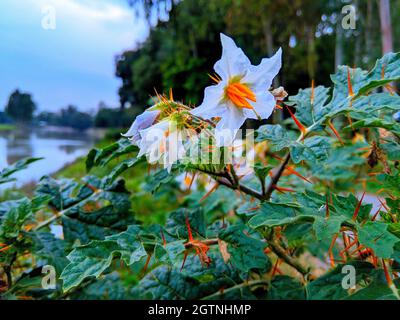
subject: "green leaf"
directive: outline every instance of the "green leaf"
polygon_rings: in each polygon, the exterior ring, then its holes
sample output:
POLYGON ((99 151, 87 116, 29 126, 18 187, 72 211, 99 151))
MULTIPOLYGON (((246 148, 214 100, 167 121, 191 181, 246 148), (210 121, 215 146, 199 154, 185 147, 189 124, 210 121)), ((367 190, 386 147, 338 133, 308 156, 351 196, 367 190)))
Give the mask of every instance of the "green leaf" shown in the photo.
POLYGON ((343 267, 351 265, 355 268, 356 284, 360 283, 364 279, 374 274, 376 269, 370 263, 364 262, 352 262, 348 261, 345 265, 340 264, 336 266, 336 268, 313 281, 308 284, 306 288, 307 294, 307 299, 312 300, 339 300, 348 297, 349 292, 343 288, 342 283, 345 279, 344 277, 349 274, 343 271, 343 267))
POLYGON ((174 182, 175 177, 175 173, 173 169, 170 173, 167 169, 161 169, 150 175, 146 177, 145 182, 145 183, 142 188, 143 190, 144 191, 153 193, 157 191, 163 184, 168 184, 166 183, 174 182))
POLYGON ((279 151, 290 146, 296 139, 296 134, 290 131, 286 131, 281 125, 271 125, 267 124, 262 126, 256 131, 257 135, 256 142, 261 142, 267 140, 271 145, 273 151, 279 151))
POLYGON ((271 264, 263 249, 266 247, 266 243, 254 238, 247 234, 245 234, 246 231, 243 225, 234 225, 220 231, 219 236, 220 239, 227 243, 227 250, 230 255, 229 262, 238 269, 244 272, 248 272, 253 269, 268 270, 271 266, 271 264))
POLYGON ((375 255, 382 258, 390 258, 393 253, 393 248, 396 243, 400 241, 400 239, 396 237, 388 231, 388 225, 382 222, 374 221, 375 222, 370 221, 366 223, 366 224, 359 228, 359 239, 360 243, 373 250, 375 255))
POLYGON ((199 236, 205 238, 206 236, 206 225, 203 211, 201 207, 196 209, 179 209, 171 213, 170 214, 166 223, 166 230, 170 235, 179 239, 188 239, 188 233, 186 223, 186 219, 188 216, 189 223, 194 237, 199 236))
POLYGON ((313 164, 317 162, 323 161, 327 159, 331 145, 330 143, 331 139, 327 137, 314 136, 303 140, 305 141, 297 142, 293 143, 290 149, 291 156, 294 163, 298 163, 303 160, 313 164))
POLYGON ((271 282, 267 297, 268 300, 305 300, 306 296, 304 286, 297 280, 291 277, 284 275, 275 276, 271 282))
POLYGON ((130 292, 129 287, 124 282, 124 281, 118 273, 112 273, 88 285, 83 287, 69 295, 71 300, 126 300, 135 298, 130 292))
POLYGON ((129 139, 120 139, 120 140, 110 145, 103 149, 99 149, 95 148, 90 151, 86 160, 86 166, 88 172, 95 166, 104 166, 114 159, 120 157, 120 156, 137 152, 138 148, 134 145, 132 143, 129 139))
POLYGON ((45 232, 30 232, 25 235, 30 238, 33 243, 33 248, 34 254, 44 260, 48 264, 54 266, 56 269, 57 273, 60 273, 68 263, 66 256, 66 245, 64 241, 60 239, 54 237, 53 233, 45 232))
POLYGON ((27 158, 18 161, 10 166, 5 168, 4 169, 0 171, 0 184, 6 183, 14 180, 16 179, 11 178, 12 175, 17 172, 27 168, 31 163, 32 163, 40 160, 44 158, 27 158))
POLYGON ((322 120, 326 114, 328 110, 325 108, 325 104, 329 97, 329 89, 322 86, 317 86, 314 90, 314 101, 312 105, 311 98, 312 92, 311 88, 305 89, 300 89, 297 95, 289 97, 289 105, 294 105, 296 109, 296 118, 304 125, 308 127, 322 120))
MULTIPOLYGON (((346 298, 346 300, 397 300, 387 283, 383 270, 377 270, 373 277, 368 277, 371 281, 367 286, 357 291, 346 298)), ((400 284, 399 279, 395 279, 394 283, 398 288, 400 284)))
POLYGON ((67 257, 70 262, 63 271, 60 277, 63 281, 63 290, 67 291, 74 287, 78 286, 83 280, 89 277, 98 277, 110 266, 114 256, 118 254, 120 248, 115 241, 92 241, 92 242, 84 246, 79 247, 73 250, 67 257))
POLYGON ((400 197, 400 173, 396 172, 398 173, 392 175, 386 174, 381 174, 377 175, 377 177, 378 181, 382 183, 381 187, 382 189, 386 189, 391 194, 397 197, 400 197))
POLYGON ((9 210, 1 216, 0 225, 0 239, 4 240, 9 241, 18 237, 22 230, 22 227, 24 224, 33 214, 32 207, 30 200, 24 197, 23 199, 13 202, 13 204, 9 203, 9 210))
POLYGON ((83 244, 88 242, 93 239, 101 240, 106 236, 126 230, 127 226, 136 222, 130 212, 130 204, 129 194, 125 189, 123 181, 119 180, 110 185, 104 186, 103 181, 95 177, 88 176, 83 179, 83 183, 79 183, 69 179, 64 179, 57 181, 49 177, 42 178, 36 193, 42 196, 51 196, 52 198, 50 205, 56 209, 62 217, 62 221, 65 240, 70 243, 78 240, 83 244))
POLYGON ((154 242, 154 237, 149 236, 149 234, 143 231, 141 227, 137 225, 133 225, 128 227, 127 231, 114 235, 107 237, 107 240, 111 240, 116 241, 119 246, 119 252, 121 255, 121 259, 123 259, 128 266, 134 263, 139 261, 148 255, 145 248, 146 241, 150 243, 150 242, 154 242))
POLYGON ((113 169, 110 174, 103 178, 105 186, 106 185, 108 185, 115 181, 122 173, 140 163, 143 158, 137 159, 138 158, 134 158, 132 159, 124 160, 115 167, 113 169))
POLYGON ((161 266, 153 270, 142 279, 135 291, 137 295, 145 299, 159 299, 164 300, 187 299, 189 300, 205 298, 212 295, 217 299, 250 299, 255 297, 245 288, 230 291, 226 294, 218 292, 222 288, 228 289, 241 281, 238 273, 233 270, 233 268, 226 264, 218 254, 211 254, 212 263, 207 268, 202 266, 197 256, 188 256, 184 267, 181 272, 180 267, 161 266))

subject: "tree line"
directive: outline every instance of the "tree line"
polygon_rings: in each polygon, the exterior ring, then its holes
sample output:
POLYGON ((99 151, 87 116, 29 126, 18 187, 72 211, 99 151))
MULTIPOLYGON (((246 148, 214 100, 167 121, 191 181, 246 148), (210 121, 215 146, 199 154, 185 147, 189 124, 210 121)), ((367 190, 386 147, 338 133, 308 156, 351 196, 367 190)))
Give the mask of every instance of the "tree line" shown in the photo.
POLYGON ((352 1, 330 0, 321 1, 309 0, 185 0, 181 1, 165 0, 128 0, 137 14, 148 19, 151 30, 148 38, 138 48, 124 52, 116 58, 116 74, 123 82, 119 91, 121 108, 132 107, 142 110, 149 102, 149 94, 156 92, 167 92, 170 88, 174 89, 175 96, 187 103, 198 104, 202 101, 204 87, 210 84, 208 73, 212 72, 214 62, 220 58, 219 32, 223 32, 234 37, 240 47, 246 48, 253 63, 258 64, 263 57, 271 56, 280 46, 283 50, 283 69, 273 85, 283 85, 289 93, 295 93, 298 89, 310 86, 312 79, 318 85, 328 85, 337 66, 345 64, 366 69, 372 69, 374 61, 385 52, 400 50, 400 25, 393 22, 400 20, 400 0, 356 0, 352 1), (343 20, 349 12, 342 9, 347 5, 352 5, 354 9, 355 28, 344 29, 342 24, 343 20))
POLYGON ((122 111, 119 109, 111 108, 101 102, 96 113, 91 113, 80 111, 75 105, 69 105, 61 109, 57 112, 44 111, 37 113, 37 104, 33 99, 32 94, 16 89, 10 96, 6 105, 4 111, 0 111, 0 124, 26 124, 42 126, 46 125, 68 127, 80 130, 84 130, 93 127, 108 128, 125 127, 129 125, 135 115, 132 107, 122 111))

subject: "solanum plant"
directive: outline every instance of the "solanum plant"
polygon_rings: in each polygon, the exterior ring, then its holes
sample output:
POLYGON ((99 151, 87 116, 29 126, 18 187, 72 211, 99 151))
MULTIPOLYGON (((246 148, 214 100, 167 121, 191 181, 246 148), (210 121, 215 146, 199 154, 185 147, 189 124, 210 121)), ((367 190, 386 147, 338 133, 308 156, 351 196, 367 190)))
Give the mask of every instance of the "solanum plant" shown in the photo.
MULTIPOLYGON (((400 54, 390 53, 378 60, 370 72, 341 65, 332 77, 333 87, 312 86, 286 98, 285 90, 269 88, 281 65, 281 51, 254 67, 231 39, 222 35, 223 55, 215 65, 214 85, 206 89, 203 103, 196 108, 174 100, 173 95, 158 95, 156 103, 138 117, 123 138, 104 149, 92 149, 86 160, 88 172, 95 167, 114 166, 106 176, 88 175, 77 180, 43 177, 36 188, 34 196, 0 203, 0 261, 3 272, 0 287, 2 297, 6 299, 264 299, 399 299, 400 249, 400 173, 398 168, 400 156, 400 125, 394 116, 400 109, 400 100, 392 83, 400 79, 400 54), (132 167, 143 166, 148 162, 149 172, 141 188, 143 193, 152 193, 155 203, 166 191, 179 209, 164 213, 160 224, 142 223, 131 210, 131 201, 140 201, 142 195, 132 197, 120 175, 127 176, 132 167), (246 119, 266 119, 283 108, 291 116, 282 123, 261 125, 255 132, 255 141, 237 132, 246 119), (56 287, 43 286, 43 266, 52 266, 55 271, 56 287), (62 234, 53 232, 57 226, 62 228, 62 234)), ((0 172, 0 183, 7 182, 15 171, 23 169, 35 158, 17 164, 0 172)))

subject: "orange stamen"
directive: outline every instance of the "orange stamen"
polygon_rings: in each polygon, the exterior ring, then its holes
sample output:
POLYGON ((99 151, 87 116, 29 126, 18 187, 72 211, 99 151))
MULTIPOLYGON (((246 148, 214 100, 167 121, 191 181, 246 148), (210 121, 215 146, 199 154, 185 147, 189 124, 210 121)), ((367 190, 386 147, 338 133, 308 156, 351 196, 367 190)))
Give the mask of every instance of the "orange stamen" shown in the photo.
POLYGON ((208 74, 208 75, 217 85, 221 80, 217 74, 212 75, 208 74))
POLYGON ((230 99, 238 108, 254 109, 247 100, 251 101, 256 102, 256 97, 249 87, 243 84, 239 83, 232 83, 227 86, 226 90, 226 94, 229 100, 230 99))

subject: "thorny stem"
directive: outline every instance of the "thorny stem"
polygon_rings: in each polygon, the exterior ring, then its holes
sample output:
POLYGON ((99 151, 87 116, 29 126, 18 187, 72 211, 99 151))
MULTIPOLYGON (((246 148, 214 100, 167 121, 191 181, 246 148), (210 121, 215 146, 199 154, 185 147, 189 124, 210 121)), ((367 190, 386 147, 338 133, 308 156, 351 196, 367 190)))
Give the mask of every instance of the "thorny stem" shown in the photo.
POLYGON ((34 231, 36 231, 42 228, 47 226, 52 223, 52 222, 65 215, 67 212, 75 207, 79 206, 82 202, 87 200, 93 196, 102 192, 104 190, 98 189, 97 189, 87 197, 83 199, 77 203, 70 207, 64 210, 56 212, 56 214, 47 220, 44 221, 36 226, 33 230, 34 231))
POLYGON ((288 152, 285 157, 278 170, 272 178, 266 191, 264 195, 263 196, 263 200, 269 200, 276 186, 290 159, 290 153, 288 152))
POLYGON ((233 190, 239 190, 247 194, 260 200, 263 200, 263 195, 252 189, 240 184, 237 186, 233 185, 229 182, 222 179, 218 179, 217 177, 216 181, 220 184, 225 186, 233 190))
MULTIPOLYGON (((214 238, 216 239, 208 239, 201 241, 200 242, 208 246, 213 245, 219 244, 218 243, 218 239, 214 238)), ((192 247, 193 246, 192 243, 188 242, 189 243, 185 243, 185 248, 187 249, 192 247)))
POLYGON ((270 247, 273 252, 280 258, 286 262, 286 263, 294 268, 300 273, 304 276, 306 276, 309 272, 299 263, 293 258, 285 252, 285 251, 280 245, 277 240, 273 239, 273 235, 271 235, 271 239, 267 240, 270 247))
POLYGON ((221 292, 217 292, 201 299, 203 300, 207 300, 215 298, 222 296, 227 293, 240 289, 247 287, 258 286, 258 285, 267 286, 269 285, 269 281, 265 280, 255 280, 251 281, 248 281, 231 287, 223 291, 223 293, 221 292))

